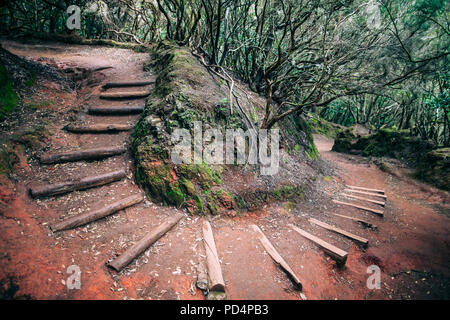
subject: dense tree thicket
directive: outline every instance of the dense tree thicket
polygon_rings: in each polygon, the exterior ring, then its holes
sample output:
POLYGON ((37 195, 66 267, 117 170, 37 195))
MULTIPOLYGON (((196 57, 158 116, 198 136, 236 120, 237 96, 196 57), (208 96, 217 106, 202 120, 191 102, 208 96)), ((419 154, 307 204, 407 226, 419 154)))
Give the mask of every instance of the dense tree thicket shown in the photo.
POLYGON ((252 89, 264 95, 267 99, 265 116, 260 126, 268 129, 285 116, 311 110, 319 113, 323 118, 344 125, 361 123, 377 127, 393 127, 409 130, 413 133, 442 145, 450 144, 448 49, 450 45, 449 2, 444 0, 244 0, 126 0, 92 1, 25 0, 21 1, 2 1, 0 9, 2 31, 10 34, 66 33, 67 6, 74 4, 80 6, 82 13, 80 35, 89 38, 99 38, 142 43, 168 39, 190 47, 205 58, 206 63, 217 72, 230 73, 249 84, 252 89))

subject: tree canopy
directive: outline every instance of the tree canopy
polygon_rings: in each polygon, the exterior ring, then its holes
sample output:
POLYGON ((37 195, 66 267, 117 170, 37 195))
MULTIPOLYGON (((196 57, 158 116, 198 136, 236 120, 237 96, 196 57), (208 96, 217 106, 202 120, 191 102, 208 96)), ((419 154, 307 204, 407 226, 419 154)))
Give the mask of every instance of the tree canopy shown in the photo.
POLYGON ((207 64, 218 72, 229 73, 248 84, 255 91, 267 97, 265 115, 260 126, 270 128, 286 116, 311 111, 318 112, 323 118, 344 125, 360 123, 380 128, 385 127, 408 129, 425 139, 432 139, 436 144, 449 145, 449 81, 448 56, 450 44, 449 2, 444 0, 238 0, 133 0, 89 1, 26 0, 22 1, 2 1, 0 7, 2 31, 9 34, 66 33, 67 6, 74 4, 80 6, 82 14, 80 36, 91 39, 108 39, 146 43, 167 39, 189 47, 204 58, 207 64))

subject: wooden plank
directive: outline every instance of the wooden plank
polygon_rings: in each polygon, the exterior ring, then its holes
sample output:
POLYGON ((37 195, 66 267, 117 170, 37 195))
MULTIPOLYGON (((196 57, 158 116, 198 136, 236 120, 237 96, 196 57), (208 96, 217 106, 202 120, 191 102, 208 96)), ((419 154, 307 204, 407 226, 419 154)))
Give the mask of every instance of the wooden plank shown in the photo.
POLYGON ((133 126, 129 124, 106 124, 101 123, 97 124, 90 124, 86 125, 78 124, 80 125, 75 124, 71 124, 65 127, 64 129, 70 132, 77 133, 110 133, 114 132, 127 131, 132 130, 133 126))
POLYGON ((113 106, 109 107, 91 107, 87 110, 90 114, 103 115, 122 115, 135 114, 142 113, 144 109, 144 106, 113 106))
POLYGON ((120 180, 126 177, 126 170, 120 170, 112 172, 95 176, 91 176, 80 179, 79 180, 69 181, 53 184, 46 185, 35 187, 29 189, 31 196, 35 198, 40 197, 50 196, 62 194, 70 192, 77 190, 82 190, 90 188, 107 184, 116 181, 120 180))
POLYGON ((347 252, 321 239, 295 226, 291 224, 289 224, 290 227, 304 237, 308 239, 316 244, 320 247, 328 254, 334 259, 338 262, 342 264, 345 264, 346 260, 347 260, 348 254, 347 252))
POLYGON ((155 83, 154 81, 144 80, 136 80, 134 81, 128 81, 108 82, 103 85, 103 87, 104 89, 121 87, 125 87, 142 86, 150 85, 155 83))
POLYGON ((384 214, 382 211, 366 207, 350 203, 338 201, 339 200, 334 200, 332 201, 338 204, 350 206, 363 210, 375 213, 381 216, 384 216, 384 214))
POLYGON ((370 222, 367 221, 359 218, 353 217, 337 214, 335 213, 334 215, 344 218, 352 220, 360 223, 365 227, 375 229, 379 228, 378 227, 370 222))
POLYGON ((138 242, 133 245, 122 254, 118 257, 108 264, 108 266, 118 271, 122 269, 142 253, 150 246, 159 239, 181 220, 183 217, 183 215, 179 214, 170 218, 157 227, 150 231, 150 233, 143 238, 138 242))
POLYGON ((56 224, 53 226, 51 226, 52 231, 58 231, 70 229, 80 226, 99 219, 103 218, 116 212, 136 204, 142 202, 144 198, 142 194, 136 194, 115 202, 101 209, 74 216, 56 224))
POLYGON ((295 273, 288 264, 281 256, 277 251, 258 226, 254 225, 249 226, 256 232, 261 243, 265 249, 272 258, 276 263, 278 265, 289 275, 291 279, 297 286, 301 291, 302 285, 300 280, 295 273))
POLYGON ((127 91, 129 92, 124 91, 126 92, 119 92, 101 93, 100 96, 101 99, 117 100, 126 99, 139 99, 147 97, 152 92, 148 91, 127 91))
POLYGON ((366 198, 356 196, 349 194, 342 193, 344 194, 341 194, 347 197, 360 200, 369 202, 380 205, 384 207, 385 206, 385 202, 374 200, 366 198))
POLYGON ((128 149, 124 146, 119 146, 117 147, 108 147, 87 149, 77 150, 68 152, 52 154, 45 154, 40 157, 40 162, 43 164, 48 164, 68 162, 78 161, 85 160, 96 160, 122 154, 128 149))
POLYGON ((344 191, 349 192, 357 193, 371 196, 375 196, 380 197, 386 199, 387 199, 387 196, 385 195, 374 193, 372 193, 361 191, 350 189, 344 189, 344 191))
POLYGON ((322 227, 326 229, 343 235, 364 245, 368 245, 368 240, 364 238, 334 226, 328 224, 313 218, 308 219, 312 223, 322 227))
POLYGON ((209 291, 225 291, 225 283, 223 278, 220 264, 215 243, 211 226, 209 222, 205 220, 203 224, 203 237, 206 254, 207 266, 208 270, 209 282, 209 291))
POLYGON ((350 185, 346 185, 348 188, 361 190, 365 191, 374 192, 385 194, 385 191, 383 190, 377 189, 373 189, 362 187, 350 185))

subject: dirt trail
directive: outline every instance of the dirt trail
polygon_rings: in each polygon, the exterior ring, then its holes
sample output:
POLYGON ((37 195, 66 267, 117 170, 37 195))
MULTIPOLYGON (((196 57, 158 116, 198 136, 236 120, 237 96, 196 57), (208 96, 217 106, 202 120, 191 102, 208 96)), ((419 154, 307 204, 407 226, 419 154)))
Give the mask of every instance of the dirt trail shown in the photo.
MULTIPOLYGON (((239 217, 216 217, 211 220, 229 299, 302 299, 301 295, 273 262, 249 228, 250 224, 257 224, 301 279, 305 296, 309 299, 370 299, 449 298, 449 196, 430 187, 392 176, 365 162, 360 158, 331 152, 332 141, 316 136, 316 142, 322 157, 336 168, 336 176, 318 178, 316 195, 292 207, 289 203, 272 204, 261 210, 239 217), (331 199, 345 199, 339 196, 345 183, 385 190, 388 197, 384 218, 360 210, 336 205, 331 199), (291 222, 350 253, 346 266, 340 267, 313 244, 287 227, 291 222), (360 247, 350 240, 308 223, 310 216, 370 239, 368 248, 360 247), (374 264, 382 269, 382 286, 380 290, 367 289, 367 267, 374 264), (364 229, 356 222, 336 217, 333 213, 361 217, 378 225, 378 231, 364 229)), ((105 264, 178 210, 146 201, 83 227, 56 233, 50 231, 48 225, 66 217, 102 207, 121 198, 141 191, 134 183, 132 158, 127 154, 98 161, 43 166, 32 161, 21 175, 0 218, 0 279, 5 297, 45 299, 204 299, 195 285, 196 264, 204 257, 201 228, 204 217, 186 217, 183 221, 120 273, 108 269, 105 264), (124 168, 128 171, 128 179, 100 187, 37 201, 30 199, 26 193, 31 181, 52 182, 116 170, 124 168), (82 272, 82 289, 68 290, 65 283, 68 277, 66 270, 69 265, 78 265, 82 272)), ((122 49, 99 47, 52 45, 24 45, 7 41, 3 46, 16 54, 43 60, 52 59, 53 63, 92 69, 109 65, 115 67, 98 72, 78 90, 75 102, 68 106, 68 112, 74 112, 77 120, 89 123, 136 123, 139 116, 96 117, 85 114, 87 106, 105 106, 143 103, 143 99, 131 102, 114 102, 97 99, 103 82, 116 80, 151 79, 152 75, 143 73, 143 66, 149 55, 122 49)), ((68 115, 52 124, 50 150, 55 151, 101 146, 119 145, 128 142, 129 133, 107 134, 69 134, 60 128, 76 120, 68 115)))

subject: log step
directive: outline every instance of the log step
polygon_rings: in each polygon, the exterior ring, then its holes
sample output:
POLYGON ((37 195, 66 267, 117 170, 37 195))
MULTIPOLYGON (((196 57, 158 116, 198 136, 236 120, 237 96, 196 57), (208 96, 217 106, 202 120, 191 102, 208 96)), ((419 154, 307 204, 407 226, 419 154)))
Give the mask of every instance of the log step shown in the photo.
POLYGON ((366 195, 380 197, 386 199, 387 199, 387 196, 382 194, 377 193, 373 193, 361 191, 356 190, 352 189, 344 189, 344 191, 349 192, 357 193, 366 195))
POLYGON ((202 232, 203 230, 203 240, 205 248, 206 255, 206 259, 208 271, 209 283, 209 290, 214 291, 225 292, 225 282, 222 273, 217 251, 211 226, 209 222, 205 220, 203 223, 202 232))
POLYGON ((130 81, 108 82, 103 85, 103 89, 115 88, 120 87, 126 87, 143 86, 150 85, 155 83, 154 81, 144 80, 137 80, 135 81, 130 81))
POLYGON ((384 214, 383 212, 379 210, 373 209, 366 207, 350 203, 343 202, 336 200, 334 200, 332 201, 338 204, 350 206, 363 210, 375 213, 381 216, 384 216, 384 214))
POLYGON ((360 197, 349 194, 342 194, 345 196, 354 199, 365 201, 380 205, 384 207, 385 206, 385 202, 373 200, 371 199, 360 197))
POLYGON ((347 188, 356 189, 366 191, 380 193, 385 194, 385 191, 384 190, 376 189, 372 189, 363 187, 348 185, 346 185, 347 188))
POLYGON ((66 193, 71 192, 77 190, 82 190, 90 188, 107 184, 113 182, 118 181, 126 177, 126 170, 120 170, 118 171, 111 172, 104 174, 95 176, 87 177, 77 180, 45 185, 37 187, 30 188, 29 191, 33 198, 49 196, 57 195, 66 193))
POLYGON ((373 229, 377 229, 377 226, 365 220, 358 218, 343 215, 337 214, 333 214, 335 215, 344 218, 348 219, 361 223, 364 227, 373 229))
POLYGON ((144 106, 114 106, 110 107, 91 107, 87 110, 90 114, 105 115, 122 115, 135 114, 142 113, 144 109, 144 106))
POLYGON ((96 160, 121 154, 126 152, 127 148, 123 146, 115 147, 97 148, 81 150, 74 151, 56 154, 48 154, 40 156, 40 162, 43 164, 49 164, 67 162, 86 160, 96 160))
POLYGON ((346 260, 347 260, 348 254, 347 252, 321 239, 295 226, 291 224, 288 225, 295 231, 304 237, 308 239, 316 244, 320 247, 328 254, 334 259, 338 262, 342 264, 345 264, 346 260))
POLYGON ((328 224, 313 218, 308 219, 312 223, 331 231, 338 233, 358 242, 364 245, 368 245, 368 240, 364 238, 334 226, 328 224))
POLYGON ((146 97, 150 95, 151 92, 147 91, 130 91, 128 92, 122 92, 102 93, 100 94, 100 98, 103 99, 115 100, 128 99, 141 99, 146 97))
POLYGON ((122 269, 132 261, 166 233, 182 219, 183 215, 179 214, 175 216, 170 218, 157 227, 150 231, 148 235, 147 235, 138 242, 133 245, 122 254, 118 257, 108 264, 108 266, 119 272, 122 269))
POLYGON ((295 273, 288 264, 281 256, 277 251, 258 226, 254 225, 249 226, 256 232, 259 239, 264 248, 276 263, 279 266, 286 272, 291 279, 297 286, 301 291, 302 285, 300 280, 295 273))
POLYGON ((132 130, 133 126, 129 124, 100 124, 80 125, 73 124, 66 126, 64 129, 70 132, 77 133, 111 133, 123 131, 127 131, 132 130))
POLYGON ((74 228, 105 217, 114 213, 121 210, 134 205, 143 201, 144 198, 142 194, 136 194, 115 202, 101 209, 78 215, 67 219, 52 226, 51 228, 53 232, 70 229, 74 228))

